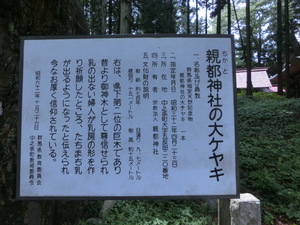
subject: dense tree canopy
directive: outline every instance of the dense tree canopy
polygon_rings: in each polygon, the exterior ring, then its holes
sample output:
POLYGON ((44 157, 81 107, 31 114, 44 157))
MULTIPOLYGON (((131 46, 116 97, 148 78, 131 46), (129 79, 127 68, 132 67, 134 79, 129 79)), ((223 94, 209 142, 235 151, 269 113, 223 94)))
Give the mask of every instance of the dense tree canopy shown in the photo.
POLYGON ((136 33, 176 33, 176 15, 175 4, 173 0, 164 0, 160 1, 152 0, 140 0, 136 2, 137 11, 140 14, 137 16, 137 20, 136 33))
MULTIPOLYGON (((243 58, 241 53, 242 47, 240 42, 241 38, 245 39, 246 22, 245 5, 245 0, 233 0, 229 1, 225 0, 216 1, 206 0, 165 0, 161 1, 153 0, 134 0, 132 3, 132 14, 129 19, 131 23, 131 33, 135 34, 146 33, 205 33, 205 21, 209 18, 216 18, 211 20, 209 25, 212 29, 208 30, 208 33, 217 33, 228 34, 228 20, 231 26, 231 33, 235 34, 237 42, 237 54, 243 58), (220 20, 221 24, 217 25, 220 20)), ((259 0, 251 1, 251 25, 253 58, 253 66, 272 66, 276 59, 275 55, 277 46, 276 42, 277 28, 277 1, 259 0)), ((90 30, 90 34, 99 34, 104 33, 115 34, 119 33, 120 21, 120 0, 81 0, 83 5, 90 30), (100 32, 103 26, 105 26, 104 32, 100 32)), ((290 35, 300 32, 300 3, 296 0, 289 0, 290 18, 290 35)), ((236 62, 238 66, 244 66, 244 60, 236 62)))

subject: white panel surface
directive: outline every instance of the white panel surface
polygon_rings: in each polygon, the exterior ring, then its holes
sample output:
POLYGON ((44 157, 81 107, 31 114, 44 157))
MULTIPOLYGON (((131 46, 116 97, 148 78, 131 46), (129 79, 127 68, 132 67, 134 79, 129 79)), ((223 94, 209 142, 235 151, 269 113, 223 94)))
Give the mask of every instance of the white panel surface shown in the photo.
POLYGON ((133 37, 58 39, 23 39, 22 97, 21 102, 20 128, 19 197, 106 197, 177 196, 218 196, 237 195, 237 180, 235 118, 234 74, 231 37, 133 37))

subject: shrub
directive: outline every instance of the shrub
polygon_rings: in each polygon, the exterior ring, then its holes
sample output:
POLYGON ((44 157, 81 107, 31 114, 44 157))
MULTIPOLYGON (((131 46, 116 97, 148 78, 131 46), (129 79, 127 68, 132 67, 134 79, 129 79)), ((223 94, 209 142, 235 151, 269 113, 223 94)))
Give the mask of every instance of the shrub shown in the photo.
POLYGON ((114 207, 110 212, 104 222, 104 224, 128 225, 132 225, 136 224, 141 225, 212 225, 216 224, 215 217, 216 212, 209 209, 206 203, 196 200, 121 200, 123 201, 118 201, 114 207))
POLYGON ((250 98, 244 95, 238 95, 238 120, 239 142, 241 181, 241 192, 251 192, 261 199, 266 224, 271 224, 276 217, 283 216, 298 223, 300 222, 300 214, 299 210, 300 206, 300 137, 300 99, 289 99, 269 93, 256 93, 250 98))

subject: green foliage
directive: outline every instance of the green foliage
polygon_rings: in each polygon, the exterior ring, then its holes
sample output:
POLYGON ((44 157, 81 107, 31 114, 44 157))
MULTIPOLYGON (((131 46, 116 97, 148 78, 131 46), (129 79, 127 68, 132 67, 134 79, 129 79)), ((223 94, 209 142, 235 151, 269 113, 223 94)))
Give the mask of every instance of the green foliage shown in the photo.
POLYGON ((159 1, 153 0, 138 0, 137 3, 137 25, 136 23, 137 32, 148 33, 155 33, 153 34, 162 33, 176 33, 176 17, 175 2, 172 0, 163 0, 159 1))
POLYGON ((283 215, 288 219, 300 223, 300 214, 299 210, 300 206, 300 138, 300 99, 289 99, 270 93, 255 93, 252 98, 242 95, 238 95, 238 120, 239 140, 241 179, 241 191, 253 193, 262 201, 263 205, 264 218, 266 224, 272 224, 277 215, 283 215))
POLYGON ((107 225, 111 224, 120 225, 136 225, 134 224, 143 225, 212 225, 216 224, 215 217, 215 212, 211 211, 206 204, 200 201, 194 200, 175 200, 142 200, 144 201, 136 200, 123 200, 121 201, 117 201, 116 205, 111 210, 103 223, 107 225))
POLYGON ((98 217, 99 213, 100 212, 103 205, 104 201, 83 201, 82 204, 81 209, 82 207, 82 213, 90 216, 91 217, 98 217))
MULTIPOLYGON (((277 1, 273 0, 253 0, 250 4, 251 11, 250 15, 251 35, 252 66, 265 66, 270 67, 271 74, 277 74, 277 33, 277 17, 278 19, 277 10, 277 1)), ((245 0, 233 0, 231 9, 232 11, 231 15, 232 27, 232 34, 235 34, 236 58, 236 64, 238 68, 246 67, 241 39, 243 39, 244 48, 246 41, 246 27, 245 0), (237 19, 233 10, 236 7, 237 19)), ((300 15, 299 10, 300 3, 296 0, 289 0, 289 7, 290 35, 292 36, 299 31, 300 15)), ((222 33, 226 33, 227 27, 227 9, 222 10, 222 33)), ((282 27, 284 27, 284 17, 286 16, 284 13, 284 1, 282 1, 282 27)))

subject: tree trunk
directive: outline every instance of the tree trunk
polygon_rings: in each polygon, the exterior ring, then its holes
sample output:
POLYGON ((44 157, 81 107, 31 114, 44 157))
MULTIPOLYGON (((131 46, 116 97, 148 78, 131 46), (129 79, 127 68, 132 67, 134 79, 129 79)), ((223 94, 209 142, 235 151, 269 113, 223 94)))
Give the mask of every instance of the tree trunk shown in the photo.
POLYGON ((205 34, 207 34, 208 28, 208 0, 206 0, 205 3, 205 34))
POLYGON ((113 14, 112 16, 113 12, 112 14, 113 11, 112 6, 112 0, 109 0, 108 13, 109 11, 108 26, 108 33, 111 34, 112 34, 112 26, 113 28, 112 24, 112 20, 113 14))
POLYGON ((278 94, 281 95, 283 94, 283 87, 282 70, 283 66, 282 51, 282 2, 281 0, 277 0, 277 64, 278 82, 278 94))
POLYGON ((131 32, 131 25, 132 21, 131 17, 132 5, 132 0, 121 0, 120 8, 121 6, 120 13, 120 34, 130 34, 131 32))
POLYGON ((240 22, 238 17, 237 15, 237 11, 235 6, 235 2, 236 1, 232 0, 232 4, 234 12, 236 19, 236 21, 238 29, 240 40, 241 43, 243 56, 244 60, 246 60, 246 51, 243 38, 242 33, 240 26, 240 22))
POLYGON ((0 52, 0 101, 3 106, 3 111, 0 115, 0 211, 0 224, 19 225, 28 223, 28 218, 27 205, 21 201, 15 201, 16 195, 16 173, 17 151, 18 107, 19 75, 20 45, 20 37, 32 35, 58 35, 81 34, 87 34, 87 25, 84 17, 82 5, 79 1, 75 0, 56 1, 36 0, 0 0, 0 52))
POLYGON ((247 50, 247 59, 246 57, 247 64, 246 62, 247 68, 247 87, 246 94, 249 96, 253 95, 252 94, 252 87, 251 70, 251 37, 250 20, 250 0, 246 0, 246 22, 247 38, 247 42, 246 46, 247 50))
POLYGON ((216 33, 219 34, 221 34, 221 4, 220 0, 218 0, 217 3, 217 29, 216 33))
POLYGON ((290 35, 289 16, 289 0, 285 0, 285 67, 286 85, 286 95, 288 98, 292 97, 290 85, 290 58, 289 60, 290 54, 290 35))
POLYGON ((187 34, 190 34, 190 0, 187 0, 187 34))
MULTIPOLYGON (((258 42, 258 47, 257 52, 258 50, 258 57, 257 55, 258 60, 258 64, 259 68, 261 65, 262 49, 262 29, 263 28, 259 27, 258 42)), ((259 16, 260 18, 260 15, 259 16)))
POLYGON ((101 3, 101 17, 102 15, 101 22, 101 34, 106 34, 107 22, 106 23, 107 17, 107 0, 102 0, 101 3))
POLYGON ((198 4, 198 0, 196 0, 196 34, 200 33, 199 32, 199 19, 198 12, 199 11, 198 4))
POLYGON ((228 34, 231 34, 231 0, 227 0, 228 14, 228 34))

